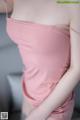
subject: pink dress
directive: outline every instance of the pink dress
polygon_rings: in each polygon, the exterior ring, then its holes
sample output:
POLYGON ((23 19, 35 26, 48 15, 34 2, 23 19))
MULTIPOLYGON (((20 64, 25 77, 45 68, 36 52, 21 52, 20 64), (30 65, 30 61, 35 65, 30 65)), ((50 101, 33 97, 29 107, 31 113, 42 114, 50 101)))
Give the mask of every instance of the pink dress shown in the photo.
MULTIPOLYGON (((21 56, 23 62, 25 66, 22 82, 22 85, 23 93, 29 101, 32 104, 36 107, 37 106, 48 96, 53 91, 60 80, 61 78, 68 69, 70 64, 70 36, 69 29, 67 28, 61 27, 54 25, 45 25, 37 23, 35 23, 27 21, 16 20, 12 18, 7 18, 7 32, 10 37, 12 41, 16 43, 19 49, 21 56)), ((71 119, 71 117, 74 104, 74 91, 73 91, 63 104, 54 111, 51 114, 52 118, 51 116, 50 120, 69 120, 71 119), (64 117, 62 117, 63 114, 64 117)))

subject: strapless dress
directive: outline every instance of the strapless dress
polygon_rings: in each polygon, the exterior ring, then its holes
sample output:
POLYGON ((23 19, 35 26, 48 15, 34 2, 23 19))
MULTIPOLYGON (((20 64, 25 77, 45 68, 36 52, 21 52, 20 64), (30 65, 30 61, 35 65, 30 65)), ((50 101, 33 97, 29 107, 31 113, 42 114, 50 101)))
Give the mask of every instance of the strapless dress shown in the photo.
MULTIPOLYGON (((56 86, 59 82, 61 78, 69 68, 70 64, 70 35, 69 28, 67 27, 62 27, 58 25, 48 25, 42 24, 26 21, 16 20, 12 18, 7 18, 7 32, 12 41, 17 44, 18 47, 20 52, 23 63, 25 67, 22 82, 23 93, 29 101, 29 102, 35 106, 39 105, 42 101, 44 101, 55 88, 56 86)), ((64 112, 72 99, 74 98, 74 90, 68 97, 64 103, 53 112, 64 112)))

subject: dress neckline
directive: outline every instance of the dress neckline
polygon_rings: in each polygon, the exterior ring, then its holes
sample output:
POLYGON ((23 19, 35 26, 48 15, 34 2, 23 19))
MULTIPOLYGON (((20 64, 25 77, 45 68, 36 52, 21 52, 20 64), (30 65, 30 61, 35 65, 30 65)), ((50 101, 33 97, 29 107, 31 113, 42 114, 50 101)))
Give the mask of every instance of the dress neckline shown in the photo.
POLYGON ((65 24, 59 24, 51 25, 40 23, 35 22, 26 20, 25 22, 25 20, 21 20, 10 17, 7 17, 7 21, 12 21, 17 22, 21 24, 29 24, 35 26, 45 27, 46 28, 47 27, 52 28, 56 28, 69 30, 69 25, 65 24))

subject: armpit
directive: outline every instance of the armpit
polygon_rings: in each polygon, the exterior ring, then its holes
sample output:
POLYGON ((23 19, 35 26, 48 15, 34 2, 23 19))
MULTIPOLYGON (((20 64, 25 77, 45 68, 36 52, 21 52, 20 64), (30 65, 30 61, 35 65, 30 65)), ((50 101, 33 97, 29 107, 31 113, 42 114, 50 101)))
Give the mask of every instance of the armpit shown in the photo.
POLYGON ((75 32, 79 35, 80 35, 80 31, 78 31, 75 29, 71 27, 70 28, 71 30, 75 32))

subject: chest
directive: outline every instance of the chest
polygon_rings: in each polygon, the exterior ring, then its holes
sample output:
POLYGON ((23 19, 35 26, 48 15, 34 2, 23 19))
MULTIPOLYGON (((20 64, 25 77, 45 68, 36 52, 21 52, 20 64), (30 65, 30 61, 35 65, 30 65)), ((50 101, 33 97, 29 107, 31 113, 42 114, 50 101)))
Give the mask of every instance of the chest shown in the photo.
POLYGON ((46 3, 44 0, 42 1, 43 0, 36 2, 26 0, 26 2, 24 1, 23 3, 21 0, 18 2, 19 1, 15 2, 14 9, 12 16, 14 18, 16 18, 22 20, 28 21, 32 21, 36 23, 51 24, 69 24, 70 18, 69 12, 67 7, 64 5, 58 3, 54 3, 53 0, 47 1, 49 0, 46 0, 46 3))

